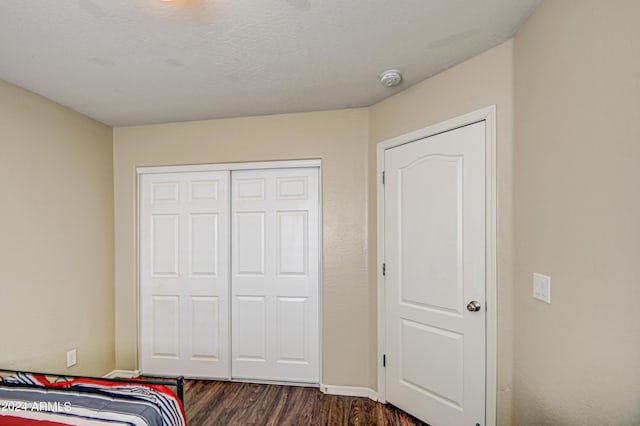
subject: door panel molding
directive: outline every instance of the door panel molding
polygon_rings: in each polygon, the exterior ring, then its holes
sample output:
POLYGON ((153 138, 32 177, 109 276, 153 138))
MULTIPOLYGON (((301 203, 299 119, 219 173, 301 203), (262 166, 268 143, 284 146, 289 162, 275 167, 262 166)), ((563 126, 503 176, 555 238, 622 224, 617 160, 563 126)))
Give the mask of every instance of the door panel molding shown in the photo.
POLYGON ((377 324, 378 350, 377 354, 378 376, 378 401, 386 402, 386 391, 385 368, 383 364, 383 357, 386 352, 385 328, 386 324, 384 279, 382 265, 385 261, 384 249, 385 245, 384 219, 385 215, 384 185, 381 177, 384 170, 385 151, 392 148, 472 124, 485 121, 485 235, 486 323, 486 348, 485 421, 486 425, 496 425, 497 384, 497 312, 496 237, 497 226, 496 212, 496 106, 492 105, 382 142, 377 145, 377 234, 378 238, 377 249, 377 307, 378 319, 377 324))

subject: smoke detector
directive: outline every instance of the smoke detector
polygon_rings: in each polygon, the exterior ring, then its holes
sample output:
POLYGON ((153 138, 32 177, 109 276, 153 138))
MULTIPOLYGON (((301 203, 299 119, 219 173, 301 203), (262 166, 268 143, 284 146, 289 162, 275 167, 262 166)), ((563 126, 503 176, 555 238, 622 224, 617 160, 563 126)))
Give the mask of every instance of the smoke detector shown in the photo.
POLYGON ((396 69, 391 69, 385 71, 380 74, 379 78, 382 85, 386 87, 392 87, 398 85, 402 80, 402 75, 400 71, 396 69))

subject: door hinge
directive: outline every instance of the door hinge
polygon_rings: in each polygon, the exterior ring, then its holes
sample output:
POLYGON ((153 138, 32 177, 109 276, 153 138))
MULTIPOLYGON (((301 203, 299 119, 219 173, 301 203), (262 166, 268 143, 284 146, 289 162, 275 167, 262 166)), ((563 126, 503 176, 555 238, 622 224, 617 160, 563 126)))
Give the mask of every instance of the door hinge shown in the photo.
POLYGON ((386 367, 386 354, 383 354, 383 367, 386 367))
POLYGON ((382 266, 382 275, 385 276, 386 276, 386 263, 383 263, 382 266))
POLYGON ((385 182, 385 173, 383 170, 382 175, 382 183, 384 186, 385 182))

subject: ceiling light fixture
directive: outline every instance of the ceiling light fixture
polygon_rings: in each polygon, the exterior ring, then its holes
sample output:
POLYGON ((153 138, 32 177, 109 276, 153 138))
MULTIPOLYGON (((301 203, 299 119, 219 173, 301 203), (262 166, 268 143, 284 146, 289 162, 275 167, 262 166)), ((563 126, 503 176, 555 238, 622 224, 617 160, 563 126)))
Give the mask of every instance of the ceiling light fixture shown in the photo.
POLYGON ((402 75, 400 71, 396 69, 391 69, 385 71, 380 74, 379 78, 382 85, 386 87, 392 87, 398 85, 402 80, 402 75))

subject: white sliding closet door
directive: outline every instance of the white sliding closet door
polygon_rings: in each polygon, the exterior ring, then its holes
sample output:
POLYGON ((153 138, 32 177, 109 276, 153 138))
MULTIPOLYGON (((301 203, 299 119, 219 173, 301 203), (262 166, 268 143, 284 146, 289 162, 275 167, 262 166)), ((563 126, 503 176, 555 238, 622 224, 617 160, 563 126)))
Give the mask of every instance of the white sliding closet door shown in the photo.
POLYGON ((229 242, 229 171, 177 173, 145 174, 140 176, 140 360, 142 373, 149 375, 181 375, 206 378, 229 378, 229 297, 228 248, 229 242))
POLYGON ((318 168, 298 168, 294 169, 248 170, 232 171, 232 378, 319 383, 319 195, 318 168))

